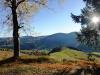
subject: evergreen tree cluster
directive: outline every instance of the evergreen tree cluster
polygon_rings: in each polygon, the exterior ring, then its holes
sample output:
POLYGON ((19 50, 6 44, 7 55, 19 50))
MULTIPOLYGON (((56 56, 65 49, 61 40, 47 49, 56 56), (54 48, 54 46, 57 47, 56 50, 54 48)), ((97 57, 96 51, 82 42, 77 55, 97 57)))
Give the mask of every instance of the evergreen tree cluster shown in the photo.
MULTIPOLYGON (((75 23, 80 23, 81 24, 81 28, 80 32, 77 33, 77 37, 78 41, 79 41, 84 44, 94 49, 100 49, 100 4, 100 0, 82 0, 84 1, 86 6, 82 9, 81 10, 81 14, 79 15, 78 16, 71 13, 71 16, 75 23), (97 17, 99 20, 99 22, 95 23, 94 23, 92 19, 95 17, 97 17)), ((96 20, 95 18, 94 20, 96 20)))

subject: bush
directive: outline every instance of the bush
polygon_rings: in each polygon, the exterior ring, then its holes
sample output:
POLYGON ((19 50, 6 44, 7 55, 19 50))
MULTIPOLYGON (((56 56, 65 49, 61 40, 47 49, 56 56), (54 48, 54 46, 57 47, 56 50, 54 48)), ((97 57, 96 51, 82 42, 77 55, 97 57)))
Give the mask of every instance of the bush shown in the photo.
POLYGON ((63 49, 60 47, 55 47, 57 48, 53 48, 48 54, 49 55, 52 53, 61 51, 63 49))

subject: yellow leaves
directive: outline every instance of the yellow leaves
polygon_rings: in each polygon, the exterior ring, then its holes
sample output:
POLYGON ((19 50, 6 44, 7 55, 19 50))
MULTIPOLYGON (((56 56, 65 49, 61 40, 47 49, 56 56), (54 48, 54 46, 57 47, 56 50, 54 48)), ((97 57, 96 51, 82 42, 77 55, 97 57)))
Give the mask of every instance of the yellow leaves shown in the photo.
POLYGON ((26 25, 26 21, 28 25, 28 23, 29 19, 41 9, 43 9, 41 7, 45 6, 45 8, 48 2, 48 0, 35 0, 38 2, 36 2, 33 0, 34 1, 29 0, 25 0, 25 1, 19 4, 17 8, 17 12, 18 20, 19 23, 24 22, 26 25))
POLYGON ((19 16, 23 15, 25 18, 25 16, 29 17, 33 15, 32 14, 36 13, 41 7, 42 5, 46 5, 48 1, 49 0, 38 0, 38 2, 30 1, 25 1, 20 4, 17 9, 17 12, 19 16))

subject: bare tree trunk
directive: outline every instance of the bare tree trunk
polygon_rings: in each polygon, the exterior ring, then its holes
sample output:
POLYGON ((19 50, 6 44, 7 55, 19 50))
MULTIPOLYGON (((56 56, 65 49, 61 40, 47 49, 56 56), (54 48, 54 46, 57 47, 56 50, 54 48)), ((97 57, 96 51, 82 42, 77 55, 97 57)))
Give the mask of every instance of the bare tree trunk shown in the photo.
POLYGON ((14 51, 14 57, 16 60, 19 56, 20 49, 19 40, 19 34, 18 33, 19 29, 17 16, 16 7, 16 0, 12 0, 12 12, 13 26, 13 37, 14 51))

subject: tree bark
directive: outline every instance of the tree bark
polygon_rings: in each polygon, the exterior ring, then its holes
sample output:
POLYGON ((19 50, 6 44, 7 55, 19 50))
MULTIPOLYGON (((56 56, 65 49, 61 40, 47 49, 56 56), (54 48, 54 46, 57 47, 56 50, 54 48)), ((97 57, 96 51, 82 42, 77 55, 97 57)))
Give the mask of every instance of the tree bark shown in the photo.
POLYGON ((19 57, 20 51, 19 39, 19 35, 18 31, 19 31, 18 19, 16 9, 16 0, 12 0, 12 13, 13 27, 13 41, 14 47, 13 45, 14 53, 14 58, 17 59, 19 57))

